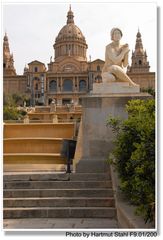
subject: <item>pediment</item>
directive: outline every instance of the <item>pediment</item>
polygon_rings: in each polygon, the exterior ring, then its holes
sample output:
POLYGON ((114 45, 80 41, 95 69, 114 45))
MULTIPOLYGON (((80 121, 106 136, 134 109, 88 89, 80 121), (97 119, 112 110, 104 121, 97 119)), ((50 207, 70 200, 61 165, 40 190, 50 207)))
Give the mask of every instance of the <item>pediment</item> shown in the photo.
POLYGON ((90 63, 95 63, 99 64, 100 63, 104 63, 104 61, 100 59, 97 59, 93 61, 90 63))
POLYGON ((37 60, 35 60, 29 63, 27 64, 30 65, 45 65, 45 64, 37 60))

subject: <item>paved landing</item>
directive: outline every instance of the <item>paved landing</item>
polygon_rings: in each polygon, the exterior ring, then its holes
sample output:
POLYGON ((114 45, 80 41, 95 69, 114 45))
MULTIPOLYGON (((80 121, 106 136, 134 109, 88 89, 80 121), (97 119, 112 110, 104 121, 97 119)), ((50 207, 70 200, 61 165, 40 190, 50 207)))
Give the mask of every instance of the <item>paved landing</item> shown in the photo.
POLYGON ((114 229, 118 228, 117 221, 113 219, 99 218, 66 218, 68 219, 60 218, 51 218, 49 219, 45 218, 39 219, 41 218, 34 218, 32 219, 5 219, 3 222, 3 226, 4 230, 15 229, 110 229, 114 228, 114 229))

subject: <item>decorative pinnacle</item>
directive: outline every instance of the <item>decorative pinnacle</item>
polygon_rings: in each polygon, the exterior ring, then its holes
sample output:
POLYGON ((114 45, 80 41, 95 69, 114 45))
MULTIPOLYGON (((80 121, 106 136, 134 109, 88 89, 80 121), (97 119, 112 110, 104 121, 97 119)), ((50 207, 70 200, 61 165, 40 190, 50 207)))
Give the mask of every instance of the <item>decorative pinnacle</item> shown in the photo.
POLYGON ((73 20, 74 16, 73 13, 71 9, 71 5, 70 4, 69 9, 67 16, 67 24, 72 23, 74 23, 74 18, 73 20))
POLYGON ((7 41, 8 41, 8 38, 6 30, 5 33, 4 40, 7 41))

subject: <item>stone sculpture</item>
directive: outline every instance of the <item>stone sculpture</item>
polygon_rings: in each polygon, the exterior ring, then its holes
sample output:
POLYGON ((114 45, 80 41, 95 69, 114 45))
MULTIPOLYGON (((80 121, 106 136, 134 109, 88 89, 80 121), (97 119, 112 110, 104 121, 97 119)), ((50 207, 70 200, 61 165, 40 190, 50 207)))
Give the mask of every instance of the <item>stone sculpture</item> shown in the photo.
POLYGON ((123 35, 121 30, 118 28, 113 28, 111 31, 111 38, 112 42, 106 46, 105 57, 105 64, 102 70, 102 79, 103 83, 123 82, 125 82, 129 83, 130 86, 137 86, 137 84, 136 84, 128 77, 123 68, 127 66, 128 64, 128 58, 129 48, 128 44, 121 45, 120 42, 121 39, 123 35))

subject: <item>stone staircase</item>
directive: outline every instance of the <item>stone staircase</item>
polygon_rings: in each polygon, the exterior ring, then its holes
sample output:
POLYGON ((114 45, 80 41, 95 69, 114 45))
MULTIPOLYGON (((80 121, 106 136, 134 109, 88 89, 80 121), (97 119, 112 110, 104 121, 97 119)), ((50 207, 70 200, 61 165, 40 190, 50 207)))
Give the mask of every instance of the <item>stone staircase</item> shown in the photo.
POLYGON ((59 123, 55 124, 51 123, 31 123, 25 124, 13 123, 11 124, 4 124, 4 142, 3 146, 4 152, 4 171, 29 171, 36 170, 40 171, 42 170, 46 171, 57 170, 65 170, 66 159, 61 156, 62 141, 64 138, 73 139, 75 132, 75 123, 59 123))
POLYGON ((30 111, 28 111, 28 120, 30 123, 34 123, 38 122, 42 123, 44 122, 48 123, 60 122, 76 122, 80 121, 82 114, 82 109, 81 105, 70 106, 62 105, 61 106, 57 105, 55 106, 38 106, 34 109, 30 111))
POLYGON ((69 174, 63 173, 29 173, 4 173, 4 219, 38 218, 108 218, 114 220, 113 228, 115 227, 116 211, 110 175, 110 173, 73 173, 69 174))

